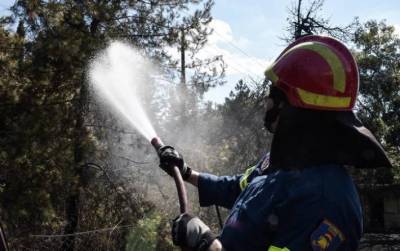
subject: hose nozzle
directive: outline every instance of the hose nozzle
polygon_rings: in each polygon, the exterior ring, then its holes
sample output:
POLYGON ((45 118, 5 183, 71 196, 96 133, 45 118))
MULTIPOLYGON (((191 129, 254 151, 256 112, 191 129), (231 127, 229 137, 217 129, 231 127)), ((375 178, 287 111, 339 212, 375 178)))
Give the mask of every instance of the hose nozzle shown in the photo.
POLYGON ((164 146, 164 145, 160 138, 158 137, 154 137, 150 142, 153 146, 157 152, 158 152, 160 148, 164 146))

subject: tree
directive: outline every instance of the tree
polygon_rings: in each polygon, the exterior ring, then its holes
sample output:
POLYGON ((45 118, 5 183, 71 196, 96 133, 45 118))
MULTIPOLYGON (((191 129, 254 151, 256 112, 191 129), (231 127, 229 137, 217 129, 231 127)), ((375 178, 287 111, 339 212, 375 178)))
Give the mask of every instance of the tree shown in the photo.
POLYGON ((292 3, 292 7, 289 8, 289 15, 287 19, 288 25, 286 29, 288 33, 283 39, 287 42, 291 42, 301 37, 306 35, 319 34, 326 34, 344 41, 348 41, 351 37, 352 33, 359 23, 357 18, 351 23, 345 26, 335 26, 330 24, 330 20, 321 16, 320 15, 324 2, 324 0, 317 0, 307 1, 310 3, 305 6, 303 0, 298 0, 292 3))
POLYGON ((394 27, 383 22, 369 21, 359 27, 356 33, 353 41, 356 46, 356 58, 359 66, 360 78, 360 97, 358 101, 358 109, 357 113, 360 118, 365 124, 377 137, 380 142, 388 152, 395 167, 396 178, 399 179, 398 172, 400 165, 398 157, 400 152, 400 56, 400 39, 395 33, 394 27))
POLYGON ((243 172, 251 165, 255 164, 268 150, 271 137, 263 127, 263 119, 265 114, 264 103, 264 99, 268 89, 265 83, 259 84, 254 82, 251 89, 243 80, 240 80, 228 98, 226 98, 225 103, 214 108, 209 105, 207 114, 200 120, 205 120, 212 125, 208 129, 206 145, 211 146, 207 155, 210 168, 214 173, 235 175, 243 172))
MULTIPOLYGON (((199 11, 183 20, 178 12, 190 5, 196 5, 202 2, 195 0, 163 1, 101 1, 97 0, 85 1, 72 0, 54 1, 37 1, 19 0, 12 6, 13 17, 3 17, 0 31, 1 45, 8 50, 1 50, 2 57, 1 74, 8 77, 2 77, 0 109, 3 115, 1 119, 3 137, 0 139, 1 177, 5 177, 5 187, 0 189, 0 199, 2 207, 1 215, 5 220, 13 249, 18 249, 27 246, 38 249, 43 249, 43 242, 34 242, 27 238, 28 234, 43 232, 62 232, 72 234, 79 230, 96 228, 98 223, 113 224, 120 222, 134 222, 152 207, 140 196, 133 198, 129 195, 136 192, 131 189, 122 188, 121 184, 112 184, 116 180, 107 172, 112 169, 105 145, 117 144, 118 139, 102 137, 102 131, 107 125, 95 130, 104 120, 98 120, 100 116, 91 112, 90 96, 85 78, 86 65, 97 50, 105 47, 110 40, 123 39, 142 49, 162 65, 168 66, 175 64, 164 48, 178 44, 178 33, 184 22, 196 31, 202 24, 199 19, 203 13, 208 13, 213 1, 208 1, 205 7, 206 12, 199 11), (96 176, 100 181, 121 192, 110 197, 102 187, 93 185, 96 176), (102 171, 87 164, 91 159, 104 163, 102 171), (18 24, 17 32, 12 30, 13 24, 18 24), (92 221, 87 218, 97 219, 92 221)), ((78 244, 74 235, 69 235, 63 241, 62 250, 74 250, 78 244)), ((54 242, 55 247, 59 248, 59 242, 54 242)), ((209 20, 209 14, 205 14, 205 18, 209 20)))
POLYGON ((211 9, 213 5, 212 1, 208 0, 204 5, 204 9, 195 11, 192 17, 184 17, 182 22, 183 26, 180 31, 181 34, 179 50, 181 53, 181 83, 187 84, 201 97, 207 91, 211 88, 224 83, 223 78, 225 71, 225 67, 222 56, 218 55, 208 58, 201 58, 197 57, 198 52, 203 49, 208 37, 213 31, 208 26, 212 20, 211 13, 211 9), (189 83, 187 83, 185 73, 186 69, 192 72, 189 83), (189 52, 189 59, 188 61, 185 55, 186 52, 189 52))

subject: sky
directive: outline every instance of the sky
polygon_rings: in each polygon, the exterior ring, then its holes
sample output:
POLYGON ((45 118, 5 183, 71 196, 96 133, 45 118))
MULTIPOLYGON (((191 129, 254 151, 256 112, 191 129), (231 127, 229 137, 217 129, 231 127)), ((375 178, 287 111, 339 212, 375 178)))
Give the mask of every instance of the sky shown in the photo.
MULTIPOLYGON (((209 56, 222 55, 227 65, 226 78, 227 83, 223 86, 212 89, 205 95, 205 99, 221 104, 240 79, 251 79, 259 80, 263 78, 263 72, 285 47, 285 43, 280 39, 285 33, 285 29, 287 25, 288 8, 294 4, 295 0, 221 0, 216 0, 212 12, 213 20, 211 25, 214 29, 214 34, 209 38, 209 42, 204 49, 201 56, 209 56)), ((347 25, 357 16, 362 23, 370 19, 381 20, 385 19, 387 23, 395 26, 398 34, 400 35, 400 1, 396 0, 325 0, 321 15, 329 18, 333 25, 347 25)), ((15 0, 0 0, 0 15, 4 15, 9 7, 15 0)))
MULTIPOLYGON (((228 83, 224 86, 212 90, 208 92, 205 98, 215 102, 222 103, 224 99, 234 87, 237 82, 240 78, 248 78, 248 75, 255 79, 263 78, 263 72, 267 67, 280 53, 285 47, 285 43, 280 39, 284 34, 287 23, 288 9, 296 1, 290 0, 270 0, 266 1, 252 0, 243 1, 241 0, 216 0, 212 14, 215 22, 220 28, 214 28, 221 36, 217 35, 216 51, 222 51, 228 67, 227 76, 228 83), (236 45, 239 49, 233 47, 232 44, 236 45)), ((385 19, 387 23, 395 26, 398 34, 400 35, 400 1, 396 0, 325 0, 321 15, 329 18, 333 25, 345 25, 350 23, 355 17, 359 17, 360 22, 364 22, 372 19, 381 20, 385 19)))

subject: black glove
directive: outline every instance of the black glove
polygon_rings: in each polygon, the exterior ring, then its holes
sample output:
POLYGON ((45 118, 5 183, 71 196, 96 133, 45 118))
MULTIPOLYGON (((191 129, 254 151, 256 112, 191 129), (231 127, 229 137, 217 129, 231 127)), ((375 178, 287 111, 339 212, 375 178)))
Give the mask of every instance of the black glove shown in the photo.
POLYGON ((173 176, 173 168, 174 166, 178 167, 183 179, 186 180, 190 177, 191 173, 192 170, 185 163, 181 155, 171 146, 163 146, 158 150, 158 154, 160 158, 160 168, 162 169, 171 176, 173 176))
POLYGON ((185 213, 186 214, 182 214, 173 220, 172 232, 172 236, 173 242, 176 246, 186 247, 195 251, 204 251, 208 249, 212 243, 216 239, 216 235, 212 234, 209 227, 203 223, 200 219, 189 214, 185 213))

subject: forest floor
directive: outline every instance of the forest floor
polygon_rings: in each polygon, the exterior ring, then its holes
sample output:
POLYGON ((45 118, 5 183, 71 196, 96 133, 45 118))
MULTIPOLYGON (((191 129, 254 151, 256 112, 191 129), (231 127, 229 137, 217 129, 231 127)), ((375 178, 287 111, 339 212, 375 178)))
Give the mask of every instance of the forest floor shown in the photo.
POLYGON ((370 233, 366 233, 368 234, 364 234, 363 239, 362 237, 359 251, 400 251, 400 234, 386 234, 370 233))

